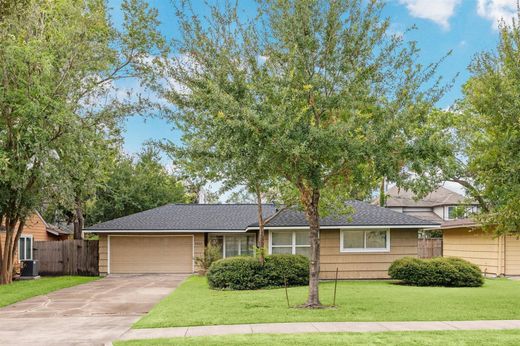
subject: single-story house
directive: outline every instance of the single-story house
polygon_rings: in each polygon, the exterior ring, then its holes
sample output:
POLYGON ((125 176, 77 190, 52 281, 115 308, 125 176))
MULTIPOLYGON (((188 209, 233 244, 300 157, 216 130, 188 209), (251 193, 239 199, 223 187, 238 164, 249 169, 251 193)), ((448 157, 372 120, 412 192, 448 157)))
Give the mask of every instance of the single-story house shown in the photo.
MULTIPOLYGON (((27 220, 21 235, 17 249, 17 253, 15 266, 18 270, 18 261, 31 260, 33 259, 33 250, 35 241, 56 241, 68 239, 72 233, 71 231, 54 225, 48 224, 43 218, 39 212, 34 212, 27 220)), ((3 247, 5 240, 6 232, 4 226, 0 226, 0 241, 3 247)))
MULTIPOLYGON (((192 273, 197 270, 194 259, 203 255, 205 246, 210 242, 221 245, 223 257, 253 255, 253 248, 257 241, 257 204, 171 204, 91 226, 85 232, 99 235, 99 269, 101 274, 130 273, 192 273)), ((391 263, 398 258, 417 255, 417 234, 419 229, 438 227, 437 223, 425 221, 408 215, 358 201, 348 203, 355 210, 352 214, 334 217, 330 216, 321 219, 321 276, 324 280, 333 278, 338 267, 340 278, 387 278, 387 270, 391 263)), ((294 209, 277 210, 273 204, 264 204, 263 209, 265 218, 272 216, 266 226, 266 247, 269 254, 309 254, 308 224, 302 212, 294 209)))
POLYGON ((446 257, 459 257, 467 260, 479 266, 484 273, 496 276, 506 275, 507 276, 520 276, 520 240, 515 236, 500 236, 496 237, 492 232, 484 231, 480 224, 470 219, 462 219, 447 221, 442 223, 441 227, 443 234, 443 255, 446 257))

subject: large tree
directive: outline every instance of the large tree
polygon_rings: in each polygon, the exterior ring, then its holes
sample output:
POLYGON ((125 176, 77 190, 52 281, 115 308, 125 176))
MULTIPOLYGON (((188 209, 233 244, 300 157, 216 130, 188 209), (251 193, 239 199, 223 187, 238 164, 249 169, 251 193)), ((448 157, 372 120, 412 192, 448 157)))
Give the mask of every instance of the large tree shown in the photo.
POLYGON ((157 150, 151 147, 146 147, 138 156, 136 161, 131 156, 119 155, 113 162, 106 180, 103 184, 99 184, 97 191, 92 199, 87 202, 87 223, 91 225, 98 222, 102 222, 161 206, 170 203, 184 203, 189 202, 189 197, 183 184, 180 180, 165 168, 161 162, 161 158, 157 150))
POLYGON ((0 245, 0 284, 10 283, 12 279, 13 265, 17 245, 27 217, 50 196, 55 192, 65 177, 60 171, 63 166, 62 161, 76 150, 72 136, 81 136, 81 128, 78 123, 87 120, 101 131, 120 115, 140 111, 148 104, 143 99, 124 96, 118 93, 117 81, 124 78, 139 78, 144 85, 153 80, 154 73, 150 67, 151 54, 162 54, 162 39, 157 30, 157 13, 139 0, 123 1, 121 7, 124 20, 122 25, 116 28, 109 18, 105 1, 99 0, 26 0, 3 2, 0 21, 0 173, 0 224, 6 228, 5 243, 0 245))
MULTIPOLYGON (((210 16, 204 17, 192 12, 188 3, 179 6, 177 10, 181 38, 173 42, 174 55, 167 73, 171 88, 163 93, 175 107, 172 119, 184 130, 183 140, 187 146, 202 147, 219 155, 222 136, 229 136, 225 143, 236 147, 237 152, 254 147, 256 154, 248 158, 252 167, 258 163, 276 179, 284 179, 296 194, 310 226, 310 277, 307 307, 320 307, 318 286, 320 266, 320 213, 342 210, 346 199, 368 195, 382 177, 403 183, 414 176, 405 173, 410 169, 426 172, 431 169, 438 150, 436 141, 429 136, 434 133, 431 110, 444 91, 438 80, 432 80, 437 64, 425 68, 417 63, 418 50, 414 42, 405 42, 403 36, 388 34, 390 22, 380 16, 383 5, 378 1, 345 0, 331 1, 310 0, 276 1, 258 1, 258 13, 253 21, 241 20, 238 14, 241 10, 229 4, 211 7, 210 16), (249 131, 253 136, 244 136, 249 131)), ((229 160, 234 169, 244 171, 249 167, 229 160)))
POLYGON ((520 9, 515 20, 509 25, 503 20, 499 27, 499 42, 495 51, 482 53, 476 56, 469 68, 471 76, 463 88, 464 98, 460 101, 456 114, 456 132, 453 140, 458 150, 453 152, 459 163, 458 169, 445 170, 445 178, 461 182, 471 197, 480 202, 481 213, 476 217, 487 226, 491 226, 497 234, 520 234, 520 23, 520 9))

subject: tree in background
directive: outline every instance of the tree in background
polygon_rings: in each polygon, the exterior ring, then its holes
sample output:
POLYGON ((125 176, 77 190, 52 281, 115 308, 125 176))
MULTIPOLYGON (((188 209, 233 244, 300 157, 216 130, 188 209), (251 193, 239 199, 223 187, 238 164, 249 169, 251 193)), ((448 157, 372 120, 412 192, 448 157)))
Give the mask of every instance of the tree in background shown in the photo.
POLYGON ((107 180, 98 190, 93 198, 87 204, 87 224, 91 225, 164 205, 170 203, 185 203, 190 201, 182 182, 162 165, 158 151, 152 147, 146 147, 138 156, 135 162, 132 157, 121 155, 114 162, 107 180))
MULTIPOLYGON (((118 92, 117 81, 124 78, 138 78, 145 87, 155 79, 150 60, 150 56, 164 54, 162 38, 157 30, 157 13, 139 0, 124 0, 121 5, 124 21, 120 28, 115 28, 108 17, 106 3, 100 0, 26 0, 3 2, 0 22, 0 114, 0 223, 6 230, 5 243, 0 245, 0 284, 10 283, 12 279, 13 265, 19 238, 23 230, 26 218, 50 196, 58 192, 72 196, 74 191, 69 186, 69 176, 61 171, 77 154, 77 140, 92 135, 83 133, 85 123, 102 131, 123 115, 141 113, 150 105, 145 98, 132 97, 129 92, 125 97, 118 92)), ((77 170, 86 169, 79 161, 77 170)))
POLYGON ((79 119, 76 123, 77 129, 66 138, 72 142, 67 144, 75 149, 66 155, 62 155, 60 162, 60 173, 63 179, 55 186, 50 189, 51 193, 46 200, 46 205, 43 211, 45 220, 54 223, 72 224, 74 229, 74 239, 81 239, 85 221, 86 204, 94 198, 95 194, 106 182, 113 167, 120 150, 121 141, 117 124, 110 127, 99 128, 96 124, 92 124, 90 119, 79 119))
POLYGON ((484 52, 477 56, 469 67, 471 76, 463 88, 464 97, 461 101, 457 110, 457 131, 454 141, 460 150, 453 155, 463 162, 459 166, 459 171, 447 170, 446 177, 460 181, 471 197, 480 202, 481 212, 477 217, 484 225, 493 226, 497 234, 520 235, 520 23, 520 8, 516 20, 509 26, 503 20, 499 28, 500 38, 496 52, 484 52))
POLYGON ((434 169, 434 160, 445 148, 438 148, 446 133, 438 133, 432 118, 433 107, 445 90, 438 80, 433 80, 437 63, 425 68, 415 63, 418 51, 414 42, 405 42, 402 35, 389 35, 388 30, 390 23, 380 16, 383 5, 378 1, 266 1, 259 1, 257 17, 251 22, 241 21, 238 16, 239 9, 228 3, 211 8, 210 17, 201 17, 190 10, 189 2, 183 2, 177 9, 181 39, 173 41, 173 58, 168 72, 169 90, 163 90, 164 97, 176 106, 171 117, 183 131, 183 142, 191 149, 214 155, 230 166, 225 171, 236 171, 238 176, 248 176, 250 167, 264 169, 275 181, 284 180, 290 186, 287 195, 296 196, 310 226, 310 277, 307 307, 320 307, 318 289, 320 265, 320 215, 345 210, 345 199, 369 196, 382 177, 403 183, 415 178, 406 171, 427 172, 434 169), (244 160, 236 160, 242 152, 244 160))

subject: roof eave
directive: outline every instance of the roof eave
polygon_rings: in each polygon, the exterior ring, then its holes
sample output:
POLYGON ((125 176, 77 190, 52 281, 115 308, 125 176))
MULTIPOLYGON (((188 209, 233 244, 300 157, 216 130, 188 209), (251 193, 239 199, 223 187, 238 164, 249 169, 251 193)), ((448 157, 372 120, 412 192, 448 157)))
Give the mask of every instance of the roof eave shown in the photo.
POLYGON ((228 230, 224 229, 214 230, 216 229, 204 230, 199 229, 197 230, 180 230, 148 229, 86 229, 82 232, 87 233, 243 233, 247 231, 247 229, 235 230, 228 230))
MULTIPOLYGON (((416 225, 404 224, 393 224, 371 225, 365 225, 361 224, 355 225, 349 224, 351 225, 332 225, 320 226, 320 229, 374 229, 389 228, 412 229, 426 229, 424 228, 433 229, 439 228, 442 226, 439 224, 420 224, 416 225)), ((266 225, 265 228, 268 229, 307 229, 310 227, 307 225, 294 225, 274 226, 270 226, 266 225)), ((245 230, 259 230, 258 226, 250 226, 245 230)))

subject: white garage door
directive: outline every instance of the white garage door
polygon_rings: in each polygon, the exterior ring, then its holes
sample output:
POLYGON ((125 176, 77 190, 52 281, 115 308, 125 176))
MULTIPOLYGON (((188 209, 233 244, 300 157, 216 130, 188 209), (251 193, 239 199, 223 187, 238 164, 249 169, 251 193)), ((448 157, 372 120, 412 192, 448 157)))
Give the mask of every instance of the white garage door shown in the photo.
POLYGON ((120 273, 193 273, 193 236, 190 235, 186 236, 109 236, 109 273, 115 274, 120 273))

